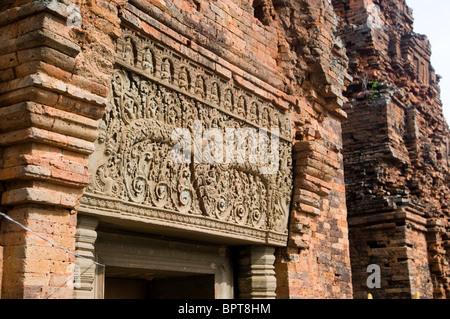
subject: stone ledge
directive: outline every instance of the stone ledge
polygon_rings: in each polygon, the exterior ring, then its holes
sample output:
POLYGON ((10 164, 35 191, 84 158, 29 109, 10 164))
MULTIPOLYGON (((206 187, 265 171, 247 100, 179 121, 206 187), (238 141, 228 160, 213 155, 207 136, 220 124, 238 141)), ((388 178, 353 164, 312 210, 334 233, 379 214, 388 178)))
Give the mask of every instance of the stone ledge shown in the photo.
POLYGON ((4 205, 16 205, 28 203, 44 204, 48 205, 68 208, 72 209, 76 207, 78 203, 79 198, 79 194, 69 194, 64 191, 59 192, 46 189, 41 189, 29 187, 5 191, 2 195, 2 199, 1 203, 4 205))
POLYGON ((82 139, 93 143, 98 137, 97 127, 98 129, 98 122, 88 118, 34 102, 23 102, 6 107, 0 109, 0 132, 5 132, 11 130, 18 130, 31 127, 34 127, 82 139))
POLYGON ((100 105, 79 99, 73 96, 64 95, 44 87, 35 86, 31 85, 32 86, 27 86, 21 89, 10 91, 0 96, 0 107, 16 104, 23 102, 30 101, 49 106, 65 111, 96 120, 101 118, 105 111, 105 106, 102 104, 100 105))
POLYGON ((83 174, 54 167, 41 166, 28 164, 29 165, 24 165, 0 169, 0 181, 17 180, 47 181, 56 184, 60 184, 68 186, 77 187, 77 188, 89 185, 90 181, 90 177, 87 173, 83 174))
POLYGON ((16 144, 22 144, 30 142, 36 142, 51 145, 88 155, 92 153, 95 149, 93 143, 80 139, 33 127, 31 128, 23 129, 6 133, 0 135, 0 146, 4 147, 16 144))
POLYGON ((327 163, 324 161, 320 161, 314 158, 310 157, 304 157, 300 158, 296 158, 295 161, 294 173, 298 173, 303 172, 303 167, 310 168, 314 168, 326 175, 331 176, 329 175, 334 176, 338 168, 331 166, 327 163))
POLYGON ((46 46, 54 49, 71 57, 77 56, 81 51, 81 47, 52 31, 44 28, 30 32, 11 40, 6 41, 0 44, 0 54, 5 54, 37 47, 46 46))
POLYGON ((70 14, 67 10, 68 5, 56 0, 42 0, 32 1, 30 0, 29 3, 26 3, 18 7, 14 7, 4 11, 0 13, 0 26, 15 22, 19 20, 27 17, 41 12, 46 11, 50 12, 63 18, 68 18, 70 14))
POLYGON ((67 94, 69 97, 77 99, 99 106, 106 106, 106 98, 92 93, 88 91, 78 88, 71 84, 68 84, 60 80, 41 72, 36 73, 27 75, 24 77, 3 83, 0 86, 0 94, 4 94, 32 86, 41 87, 52 91, 59 94, 67 94))
POLYGON ((383 228, 385 227, 390 228, 396 226, 395 222, 402 221, 409 222, 415 226, 418 229, 422 231, 426 231, 427 220, 424 218, 414 214, 403 211, 393 211, 395 212, 378 213, 380 214, 373 213, 367 216, 349 217, 348 224, 352 227, 362 227, 360 226, 369 227, 375 227, 375 226, 383 228))

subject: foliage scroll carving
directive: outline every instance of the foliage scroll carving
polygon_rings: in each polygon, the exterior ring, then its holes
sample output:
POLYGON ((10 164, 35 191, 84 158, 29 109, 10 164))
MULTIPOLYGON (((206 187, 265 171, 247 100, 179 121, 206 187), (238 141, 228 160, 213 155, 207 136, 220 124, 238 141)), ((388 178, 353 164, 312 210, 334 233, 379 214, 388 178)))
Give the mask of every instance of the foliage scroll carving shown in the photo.
MULTIPOLYGON (((159 44, 142 37, 124 28, 122 37, 118 42, 118 51, 107 109, 100 126, 100 132, 91 161, 92 182, 82 200, 82 205, 91 207, 100 206, 99 202, 109 199, 120 206, 139 207, 135 213, 142 215, 147 210, 159 218, 171 220, 176 228, 176 216, 190 217, 182 220, 195 226, 210 220, 207 227, 214 228, 218 231, 234 232, 241 237, 252 232, 253 241, 268 242, 278 245, 286 244, 287 236, 287 225, 292 189, 291 130, 290 118, 270 102, 218 76, 196 63, 159 44), (172 158, 171 151, 177 141, 172 140, 172 134, 175 128, 185 128, 192 132, 196 123, 202 123, 201 132, 214 127, 224 134, 227 128, 250 128, 269 131, 277 128, 279 143, 278 170, 272 174, 262 174, 259 169, 260 163, 248 162, 212 163, 195 162, 179 163, 172 158), (170 212, 165 215, 160 212, 170 212)), ((193 149, 204 147, 193 140, 193 149)))

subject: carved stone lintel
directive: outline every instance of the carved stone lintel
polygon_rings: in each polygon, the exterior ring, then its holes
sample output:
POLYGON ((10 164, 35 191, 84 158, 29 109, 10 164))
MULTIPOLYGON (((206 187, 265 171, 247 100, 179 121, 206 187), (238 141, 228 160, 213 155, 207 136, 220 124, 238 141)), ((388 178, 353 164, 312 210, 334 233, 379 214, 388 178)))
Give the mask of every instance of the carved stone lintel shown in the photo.
POLYGON ((272 299, 276 297, 276 280, 274 266, 275 258, 274 254, 275 248, 267 246, 250 246, 244 248, 240 251, 239 262, 239 277, 238 282, 239 298, 244 299, 272 299))
MULTIPOLYGON (((74 299, 95 299, 95 288, 96 266, 93 262, 77 257, 75 260, 74 299)), ((96 229, 99 221, 94 217, 79 215, 77 228, 75 236, 76 244, 75 242, 76 253, 85 258, 94 261, 95 257, 94 250, 94 245, 97 238, 97 234, 96 229)))
MULTIPOLYGON (((288 235, 287 227, 292 188, 291 128, 289 115, 277 108, 275 104, 236 84, 209 72, 202 66, 185 58, 180 58, 177 53, 161 44, 137 35, 133 31, 124 29, 122 38, 118 39, 118 54, 106 111, 103 119, 94 154, 90 157, 92 182, 86 191, 85 197, 108 198, 133 208, 137 206, 168 213, 157 217, 168 222, 172 213, 208 219, 212 223, 218 222, 240 227, 248 233, 254 231, 288 235)), ((267 244, 263 237, 259 243, 267 244)))

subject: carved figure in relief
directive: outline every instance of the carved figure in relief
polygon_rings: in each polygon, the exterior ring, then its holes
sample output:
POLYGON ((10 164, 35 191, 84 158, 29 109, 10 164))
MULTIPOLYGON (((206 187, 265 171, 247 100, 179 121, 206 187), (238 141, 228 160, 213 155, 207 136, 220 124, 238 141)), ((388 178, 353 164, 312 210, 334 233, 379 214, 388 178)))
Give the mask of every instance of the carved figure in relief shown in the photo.
POLYGON ((164 58, 162 61, 161 68, 161 79, 170 82, 172 81, 172 68, 171 63, 168 58, 164 58))
POLYGON ((208 123, 208 127, 211 128, 219 128, 221 121, 222 123, 221 118, 217 109, 213 108, 210 109, 208 120, 209 119, 208 123))
POLYGON ((112 81, 111 81, 113 92, 116 96, 120 96, 122 94, 123 90, 124 82, 120 72, 115 72, 113 75, 112 81))
POLYGON ((261 208, 265 211, 267 211, 268 206, 267 199, 267 190, 262 180, 259 176, 257 176, 256 181, 256 187, 258 190, 258 198, 255 200, 259 203, 260 203, 261 208))
POLYGON ((264 107, 262 111, 261 125, 264 127, 268 127, 270 126, 270 122, 269 111, 267 107, 264 107))
POLYGON ((189 90, 189 85, 188 74, 185 67, 181 67, 178 78, 178 86, 182 89, 187 90, 185 91, 189 90))
POLYGON ((165 92, 164 97, 163 103, 164 103, 166 110, 166 115, 165 122, 170 125, 177 126, 178 126, 181 119, 180 101, 179 100, 176 93, 170 92, 165 92))
POLYGON ((181 167, 176 170, 180 172, 178 176, 179 181, 178 186, 173 193, 178 195, 175 200, 176 205, 180 212, 188 213, 195 205, 193 199, 194 193, 193 189, 191 185, 191 173, 189 167, 185 166, 186 167, 181 167))
POLYGON ((258 120, 258 113, 257 115, 258 108, 258 104, 256 102, 252 102, 250 108, 249 113, 249 117, 250 121, 255 122, 259 121, 258 120))
POLYGON ((214 103, 219 104, 220 100, 219 93, 219 84, 218 86, 217 82, 214 82, 211 87, 211 89, 210 100, 214 103))
POLYGON ((245 116, 246 108, 246 101, 244 96, 240 96, 239 99, 237 109, 237 114, 241 116, 245 116))
POLYGON ((254 203, 255 202, 257 201, 257 190, 255 186, 256 186, 254 178, 255 177, 251 174, 249 174, 249 196, 250 202, 254 203))
POLYGON ((131 65, 134 65, 134 59, 135 59, 133 46, 131 38, 127 37, 125 40, 123 52, 123 60, 127 63, 131 65))
POLYGON ((185 97, 180 97, 181 105, 181 110, 182 118, 183 124, 182 122, 182 127, 189 128, 193 127, 194 123, 196 119, 195 108, 193 101, 185 97))
MULTIPOLYGON (((115 71, 111 83, 112 87, 98 142, 102 144, 105 158, 97 166, 89 191, 121 199, 151 208, 161 208, 189 215, 202 215, 230 223, 261 229, 269 229, 286 233, 286 217, 289 211, 291 179, 290 171, 292 164, 287 159, 280 167, 278 174, 261 177, 257 167, 260 163, 249 163, 248 153, 243 163, 213 164, 196 163, 186 164, 173 162, 170 154, 172 147, 170 136, 174 127, 184 127, 195 132, 195 122, 201 122, 200 132, 214 128, 225 135, 226 128, 245 128, 249 126, 243 117, 269 128, 271 120, 284 129, 288 123, 278 112, 271 114, 271 105, 259 105, 253 95, 230 83, 222 93, 216 77, 201 72, 190 82, 190 64, 184 63, 178 72, 174 74, 170 53, 155 46, 143 48, 142 64, 138 66, 148 73, 154 73, 155 61, 160 61, 158 82, 143 72, 139 74, 120 69, 115 71), (173 81, 173 76, 178 85, 176 89, 167 83, 173 81), (192 88, 197 97, 184 93, 192 88), (219 106, 237 113, 224 112, 219 106), (202 101, 207 96, 212 104, 202 101), (234 97, 234 91, 240 94, 234 97), (256 101, 247 105, 250 100, 256 101)), ((125 37, 122 55, 125 62, 134 66, 135 59, 134 38, 125 37)), ((234 140, 234 147, 248 151, 250 140, 245 138, 234 140)), ((290 158, 289 142, 281 141, 280 145, 284 152, 282 156, 290 158)))
POLYGON ((280 124, 279 120, 279 116, 276 112, 274 115, 273 113, 272 119, 272 123, 271 123, 272 125, 271 126, 275 128, 278 128, 279 130, 280 124))
POLYGON ((163 95, 162 91, 158 88, 156 91, 156 94, 154 99, 156 107, 155 114, 157 120, 162 121, 164 120, 164 112, 163 95))
POLYGON ((142 64, 142 69, 147 72, 152 73, 154 72, 154 68, 153 55, 150 48, 146 47, 144 50, 142 64))
POLYGON ((289 134, 290 128, 290 122, 289 118, 284 116, 280 113, 278 115, 278 125, 280 132, 281 135, 289 134))
POLYGON ((167 124, 175 126, 178 126, 181 118, 180 109, 177 104, 173 103, 169 104, 168 103, 167 110, 167 121, 166 119, 167 124))
POLYGON ((202 97, 203 98, 205 98, 205 86, 203 77, 199 75, 196 80, 195 87, 195 93, 202 97))
POLYGON ((140 94, 139 94, 141 102, 140 109, 138 113, 138 118, 149 118, 150 113, 149 110, 149 106, 151 99, 151 86, 148 81, 141 81, 140 86, 140 94))
POLYGON ((148 83, 148 90, 145 96, 145 100, 143 97, 143 116, 148 119, 157 117, 156 116, 156 104, 155 99, 157 88, 156 84, 152 83, 148 83))
POLYGON ((120 198, 122 197, 122 190, 121 183, 117 182, 120 180, 120 172, 117 168, 120 166, 121 160, 120 154, 109 158, 106 163, 105 163, 99 167, 94 177, 94 181, 95 189, 106 195, 113 196, 120 198))
POLYGON ((123 94, 123 114, 124 120, 128 123, 132 120, 136 118, 136 116, 138 113, 138 106, 140 103, 140 97, 138 91, 137 85, 136 85, 135 81, 131 81, 131 87, 128 91, 123 94))
POLYGON ((201 205, 202 210, 206 216, 213 216, 214 212, 215 203, 214 198, 214 194, 216 193, 217 177, 216 172, 214 167, 206 164, 198 164, 194 166, 197 173, 194 184, 196 187, 199 197, 201 205))
POLYGON ((230 89, 228 89, 225 91, 224 98, 224 107, 228 110, 232 111, 233 109, 233 95, 230 89))

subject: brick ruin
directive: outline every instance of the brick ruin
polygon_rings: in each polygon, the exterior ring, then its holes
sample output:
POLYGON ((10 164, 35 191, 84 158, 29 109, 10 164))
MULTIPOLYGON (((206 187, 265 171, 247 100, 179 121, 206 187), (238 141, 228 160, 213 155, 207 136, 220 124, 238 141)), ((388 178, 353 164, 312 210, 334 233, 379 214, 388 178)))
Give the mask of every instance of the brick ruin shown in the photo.
POLYGON ((363 297, 367 288, 361 283, 367 264, 378 264, 381 268, 383 289, 374 290, 374 298, 409 297, 412 291, 428 298, 448 298, 450 292, 449 279, 449 263, 449 130, 442 113, 442 105, 440 101, 439 79, 430 63, 431 47, 426 37, 412 32, 413 24, 412 12, 403 1, 332 1, 335 11, 342 21, 339 34, 346 44, 350 72, 354 79, 345 94, 349 101, 343 109, 348 115, 348 120, 343 122, 344 158, 354 297, 363 297))
MULTIPOLYGON (((430 64, 431 49, 426 37, 412 32, 412 13, 403 0, 235 0, 219 1, 191 0, 4 0, 0 5, 0 210, 41 236, 75 253, 77 257, 52 245, 4 218, 0 219, 0 298, 104 298, 119 292, 111 288, 125 278, 139 278, 160 296, 175 294, 163 287, 204 282, 203 296, 227 298, 366 298, 369 291, 376 298, 410 298, 417 293, 423 298, 449 298, 449 133, 439 98, 439 78, 430 64), (261 163, 241 163, 229 165, 180 164, 167 161, 174 127, 183 127, 195 132, 197 120, 202 130, 234 128, 277 129, 280 151, 278 174, 260 174, 261 163), (373 263, 381 267, 381 289, 367 288, 367 267, 373 263), (106 264, 104 269, 91 261, 106 264)), ((195 151, 205 146, 193 144, 195 151)))

